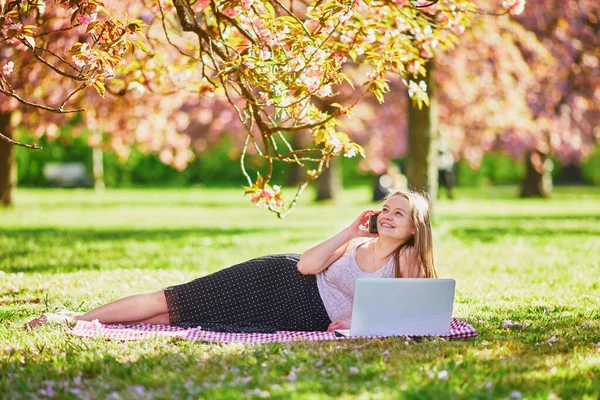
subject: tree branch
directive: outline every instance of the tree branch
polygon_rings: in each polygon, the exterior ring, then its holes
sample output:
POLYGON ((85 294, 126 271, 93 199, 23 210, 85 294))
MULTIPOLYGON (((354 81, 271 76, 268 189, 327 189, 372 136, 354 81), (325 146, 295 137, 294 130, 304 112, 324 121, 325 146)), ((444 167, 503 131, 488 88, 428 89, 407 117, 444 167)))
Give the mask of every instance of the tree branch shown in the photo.
POLYGON ((0 139, 4 140, 13 145, 15 145, 23 147, 34 150, 40 150, 43 148, 38 146, 35 143, 31 144, 27 144, 16 141, 15 141, 0 133, 0 139))
POLYGON ((85 111, 85 108, 76 109, 70 110, 64 110, 57 108, 48 107, 41 104, 31 102, 24 99, 19 96, 13 92, 5 90, 0 88, 0 93, 1 93, 7 96, 12 97, 23 104, 48 111, 56 113, 74 113, 78 112, 85 111))
MULTIPOLYGON (((32 47, 28 42, 23 39, 19 40, 28 48, 32 49, 32 53, 40 62, 48 67, 58 74, 76 81, 86 81, 87 78, 80 76, 76 76, 65 72, 61 70, 46 60, 37 53, 38 47, 32 47)), ((71 66, 76 70, 76 67, 71 66)))

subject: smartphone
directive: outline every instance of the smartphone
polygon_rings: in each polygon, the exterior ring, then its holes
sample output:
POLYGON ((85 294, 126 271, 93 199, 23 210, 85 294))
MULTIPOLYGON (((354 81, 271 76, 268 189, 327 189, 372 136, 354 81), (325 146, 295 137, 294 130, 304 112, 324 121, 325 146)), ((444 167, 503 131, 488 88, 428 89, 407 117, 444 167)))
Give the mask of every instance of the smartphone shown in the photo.
POLYGON ((378 214, 374 214, 369 217, 369 221, 368 232, 372 234, 374 234, 378 233, 377 228, 377 220, 378 214))

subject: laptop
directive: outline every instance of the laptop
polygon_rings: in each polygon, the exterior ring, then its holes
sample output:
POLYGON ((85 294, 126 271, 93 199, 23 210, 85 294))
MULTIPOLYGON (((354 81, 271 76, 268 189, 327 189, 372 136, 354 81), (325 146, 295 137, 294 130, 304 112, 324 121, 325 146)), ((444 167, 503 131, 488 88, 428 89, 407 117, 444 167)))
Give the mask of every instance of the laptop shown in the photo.
POLYGON ((351 326, 349 330, 339 330, 334 333, 339 336, 406 336, 449 335, 455 289, 455 279, 425 278, 403 278, 399 279, 381 278, 360 278, 356 282, 353 305, 351 326))

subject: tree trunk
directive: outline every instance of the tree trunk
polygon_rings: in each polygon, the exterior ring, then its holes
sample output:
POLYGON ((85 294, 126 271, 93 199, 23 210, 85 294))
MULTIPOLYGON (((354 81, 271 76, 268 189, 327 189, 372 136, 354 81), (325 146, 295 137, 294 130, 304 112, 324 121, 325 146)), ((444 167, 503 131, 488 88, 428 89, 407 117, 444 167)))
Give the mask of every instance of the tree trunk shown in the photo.
POLYGON ((94 187, 96 192, 103 192, 105 189, 104 175, 103 162, 103 153, 102 149, 97 146, 93 146, 93 165, 94 187))
POLYGON ((526 173, 522 183, 520 196, 523 198, 530 197, 540 197, 545 198, 549 197, 551 190, 551 166, 549 166, 550 161, 547 155, 535 150, 527 153, 525 158, 526 168, 526 173))
POLYGON ((423 105, 422 109, 418 109, 409 99, 408 122, 408 141, 406 161, 406 172, 409 188, 419 191, 424 191, 429 194, 431 203, 436 199, 438 187, 437 157, 438 115, 437 99, 435 97, 433 84, 434 84, 433 74, 434 72, 433 63, 429 63, 427 75, 425 79, 427 86, 427 92, 430 102, 430 106, 423 105))
MULTIPOLYGON (((15 176, 13 172, 14 156, 14 145, 0 139, 0 206, 8 206, 12 205, 12 191, 14 184, 15 176)), ((12 113, 0 113, 0 132, 7 137, 13 139, 10 123, 12 113)))
MULTIPOLYGON (((296 186, 305 180, 307 176, 305 171, 299 164, 291 163, 290 166, 289 172, 285 182, 285 186, 296 186)), ((292 132, 290 141, 291 147, 295 149, 304 148, 305 142, 302 132, 292 132)))
MULTIPOLYGON (((341 155, 335 158, 334 158, 329 161, 329 167, 317 179, 317 192, 316 201, 335 200, 338 196, 342 189, 342 184, 339 158, 341 155)), ((334 107, 317 99, 315 103, 320 110, 330 113, 334 112, 334 107)))
POLYGON ((323 172, 317 180, 317 194, 316 199, 317 201, 330 200, 335 200, 338 196, 342 188, 341 175, 340 173, 339 160, 334 158, 329 161, 329 168, 323 172))

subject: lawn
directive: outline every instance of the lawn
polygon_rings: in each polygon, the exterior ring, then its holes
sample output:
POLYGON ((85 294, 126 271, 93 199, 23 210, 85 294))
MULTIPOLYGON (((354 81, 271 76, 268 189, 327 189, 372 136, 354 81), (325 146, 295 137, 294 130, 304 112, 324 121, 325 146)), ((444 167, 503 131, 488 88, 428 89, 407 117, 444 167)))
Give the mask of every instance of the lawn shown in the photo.
POLYGON ((300 252, 348 225, 363 209, 375 207, 366 188, 348 190, 337 204, 313 205, 306 194, 299 208, 284 221, 252 206, 236 189, 143 190, 109 191, 99 196, 84 190, 18 190, 15 209, 0 210, 0 398, 167 398, 241 399, 250 397, 327 399, 331 398, 390 399, 457 398, 598 399, 600 392, 600 188, 557 188, 551 200, 514 200, 515 187, 458 191, 458 200, 437 202, 434 228, 439 274, 458 280, 454 315, 471 323, 480 332, 477 338, 458 340, 388 338, 380 340, 352 340, 336 343, 302 343, 259 345, 219 345, 161 339, 125 343, 68 336, 63 326, 50 326, 31 331, 22 330, 23 321, 44 311, 65 308, 82 311, 124 295, 159 288, 201 276, 253 257, 269 253, 300 252), (524 327, 504 327, 507 320, 519 323, 524 327))

